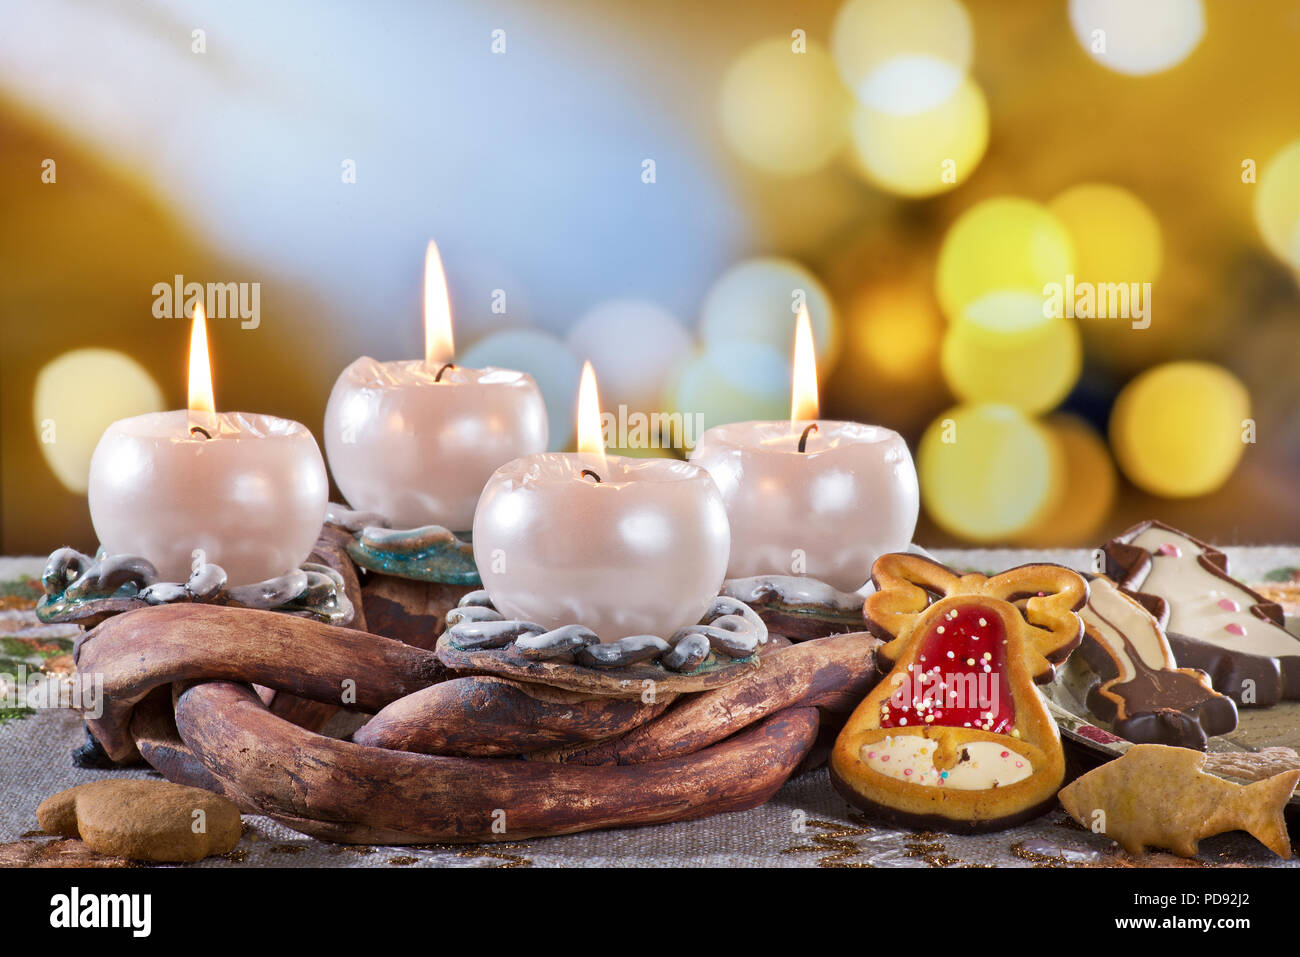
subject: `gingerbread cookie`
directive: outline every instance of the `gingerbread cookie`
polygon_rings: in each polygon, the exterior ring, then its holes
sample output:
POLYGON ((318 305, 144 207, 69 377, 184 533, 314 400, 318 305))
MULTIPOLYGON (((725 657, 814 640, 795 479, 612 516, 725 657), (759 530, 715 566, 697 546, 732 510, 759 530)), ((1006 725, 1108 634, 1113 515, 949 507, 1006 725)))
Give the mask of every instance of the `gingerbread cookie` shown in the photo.
POLYGON ((1078 573, 1059 565, 1026 565, 990 578, 977 574, 960 575, 916 554, 881 555, 872 568, 877 591, 866 598, 864 613, 869 629, 887 642, 878 654, 893 669, 856 709, 836 740, 830 762, 832 781, 846 800, 895 822, 965 832, 1001 829, 1036 815, 1051 805, 1064 777, 1064 760, 1058 729, 1033 685, 1051 680, 1056 666, 1079 644, 1083 627, 1077 612, 1087 599, 1088 585, 1078 573), (1024 599, 1024 613, 1013 602, 1024 599))
POLYGON ((1215 689, 1246 706, 1269 706, 1282 699, 1300 700, 1300 639, 1286 631, 1281 607, 1229 576, 1227 559, 1223 552, 1178 530, 1153 520, 1136 525, 1104 546, 1108 575, 1127 590, 1157 597, 1167 605, 1167 636, 1178 665, 1209 672, 1215 689))
MULTIPOLYGON (((1138 600, 1102 576, 1090 580, 1088 601, 1080 612, 1086 632, 1079 652, 1101 680, 1088 691, 1087 706, 1102 719, 1113 723, 1114 733, 1135 743, 1156 743, 1205 750, 1208 736, 1228 733, 1237 726, 1237 708, 1231 699, 1213 691, 1209 675, 1199 670, 1178 667, 1163 630, 1163 622, 1138 600)), ((1159 614, 1167 608, 1162 601, 1153 604, 1159 614)))
POLYGON ((1233 830, 1246 830, 1281 857, 1290 859, 1291 847, 1283 812, 1300 777, 1300 770, 1288 771, 1244 787, 1203 772, 1206 755, 1189 749, 1152 744, 1135 745, 1121 757, 1088 772, 1060 791, 1060 802, 1075 821, 1118 842, 1131 854, 1141 854, 1146 847, 1164 848, 1184 857, 1195 856, 1202 838, 1233 830))
POLYGON ((232 850, 241 837, 241 817, 238 807, 226 797, 201 789, 163 781, 131 779, 106 779, 72 787, 47 798, 37 809, 38 822, 45 833, 81 838, 92 850, 110 856, 157 862, 191 862, 232 850))

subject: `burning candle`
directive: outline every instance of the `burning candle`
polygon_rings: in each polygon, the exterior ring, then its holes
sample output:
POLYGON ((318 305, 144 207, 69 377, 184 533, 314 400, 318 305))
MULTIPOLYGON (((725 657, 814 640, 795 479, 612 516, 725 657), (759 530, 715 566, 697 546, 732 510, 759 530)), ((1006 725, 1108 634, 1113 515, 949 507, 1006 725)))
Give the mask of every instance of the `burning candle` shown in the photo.
POLYGON ((194 549, 202 549, 207 560, 225 568, 230 585, 250 584, 290 572, 307 559, 321 530, 328 499, 328 482, 319 447, 308 429, 300 423, 272 416, 237 412, 217 413, 215 408, 203 310, 197 306, 191 329, 188 409, 140 415, 112 423, 101 438, 91 459, 88 495, 93 526, 102 546, 111 554, 133 554, 150 560, 164 581, 185 581, 190 573, 194 549))
POLYGON ((409 528, 436 523, 456 532, 471 528, 475 505, 487 479, 503 462, 546 449, 549 434, 545 406, 534 379, 524 372, 495 368, 471 369, 455 366, 450 306, 444 273, 436 244, 431 241, 426 252, 425 311, 426 355, 424 359, 381 362, 366 356, 355 361, 338 377, 328 401, 325 418, 325 444, 332 475, 352 508, 379 513, 394 527, 409 528))
POLYGON ((719 487, 730 519, 732 542, 728 578, 742 578, 764 574, 812 576, 844 591, 855 591, 867 582, 872 564, 878 555, 908 547, 919 513, 919 487, 912 458, 904 440, 892 429, 850 422, 820 420, 813 343, 807 312, 801 309, 796 330, 791 422, 757 421, 723 425, 708 430, 698 442, 689 460, 707 470, 719 487))
POLYGON ((605 456, 594 374, 589 363, 584 366, 579 395, 578 453, 541 453, 520 458, 497 469, 482 492, 473 527, 476 560, 482 581, 496 609, 508 617, 534 622, 548 629, 568 624, 584 624, 606 642, 644 633, 669 638, 678 628, 697 623, 720 588, 727 566, 730 537, 726 512, 715 484, 703 470, 683 461, 605 456))

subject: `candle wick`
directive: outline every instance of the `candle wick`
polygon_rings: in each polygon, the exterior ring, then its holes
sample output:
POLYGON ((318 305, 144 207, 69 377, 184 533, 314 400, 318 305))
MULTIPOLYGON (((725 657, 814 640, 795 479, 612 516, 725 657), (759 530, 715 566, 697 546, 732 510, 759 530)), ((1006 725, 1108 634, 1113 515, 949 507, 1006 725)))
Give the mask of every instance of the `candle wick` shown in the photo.
POLYGON ((190 428, 190 434, 193 435, 200 432, 205 438, 210 440, 212 436, 207 430, 200 426, 195 425, 190 428))
POLYGON ((815 431, 819 431, 817 423, 814 422, 809 424, 804 430, 800 438, 798 445, 798 451, 805 454, 807 441, 810 433, 815 431))
POLYGON ((583 469, 580 475, 583 476, 590 476, 599 485, 602 481, 601 477, 594 471, 590 469, 583 469))
POLYGON ((455 368, 454 363, 447 362, 443 364, 435 375, 435 382, 440 382, 443 374, 446 370, 455 368))

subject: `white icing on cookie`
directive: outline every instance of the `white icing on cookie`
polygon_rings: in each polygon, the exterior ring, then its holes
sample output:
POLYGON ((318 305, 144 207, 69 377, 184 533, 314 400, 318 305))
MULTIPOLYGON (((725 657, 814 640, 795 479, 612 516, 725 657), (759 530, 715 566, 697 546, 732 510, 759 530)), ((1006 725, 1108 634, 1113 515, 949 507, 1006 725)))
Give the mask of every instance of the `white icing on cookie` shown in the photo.
POLYGON ((1162 670, 1174 667, 1174 659, 1166 639, 1159 629, 1157 621, 1138 603, 1120 591, 1111 580, 1099 577, 1090 582, 1089 599, 1080 614, 1096 639, 1103 643, 1117 664, 1119 675, 1116 683, 1126 683, 1137 674, 1124 639, 1133 647, 1142 662, 1151 670, 1162 670))
POLYGON ((1181 535, 1153 525, 1135 537, 1130 543, 1151 553, 1150 569, 1126 584, 1133 590, 1158 595, 1168 603, 1170 612, 1167 630, 1226 648, 1269 657, 1300 655, 1300 641, 1276 624, 1255 615, 1249 608, 1258 601, 1244 588, 1217 575, 1202 566, 1198 559, 1203 550, 1194 542, 1181 535))
POLYGON ((861 759, 868 767, 886 776, 918 785, 944 787, 960 790, 986 790, 1015 783, 1029 777, 1033 771, 1029 759, 995 741, 972 741, 958 746, 967 758, 944 772, 935 768, 933 762, 936 743, 922 735, 889 735, 882 740, 863 746, 860 750, 861 759))

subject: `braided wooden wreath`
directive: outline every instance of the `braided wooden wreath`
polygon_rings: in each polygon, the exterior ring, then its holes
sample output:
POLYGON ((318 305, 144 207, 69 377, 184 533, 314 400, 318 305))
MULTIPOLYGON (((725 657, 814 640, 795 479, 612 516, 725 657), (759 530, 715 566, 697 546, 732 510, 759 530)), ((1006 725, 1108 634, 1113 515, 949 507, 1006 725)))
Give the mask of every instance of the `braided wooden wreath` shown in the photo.
MULTIPOLYGON (((824 716, 833 729, 876 682, 876 639, 861 631, 793 644, 773 636, 756 653, 735 659, 716 650, 745 635, 753 621, 715 623, 738 609, 727 598, 694 634, 704 635, 713 663, 678 672, 655 660, 601 667, 582 663, 577 646, 564 655, 520 660, 547 667, 547 674, 512 674, 500 664, 518 653, 512 648, 478 649, 474 661, 363 630, 371 605, 363 602, 349 628, 284 613, 201 603, 159 605, 111 616, 81 637, 75 650, 78 672, 103 676, 104 712, 86 724, 109 757, 118 762, 140 756, 170 780, 226 794, 247 813, 267 815, 305 834, 337 842, 398 844, 513 840, 602 828, 683 820, 760 805, 814 755, 824 716), (337 707, 372 715, 347 741, 318 733, 323 722, 337 707), (619 680, 619 667, 655 670, 655 681, 631 694, 601 683, 619 680), (564 677, 586 671, 604 676, 587 685, 564 677)), ((335 563, 350 595, 358 594, 355 566, 335 563)), ((470 610, 462 621, 492 617, 470 610)), ((464 608, 487 608, 476 596, 464 608)))

